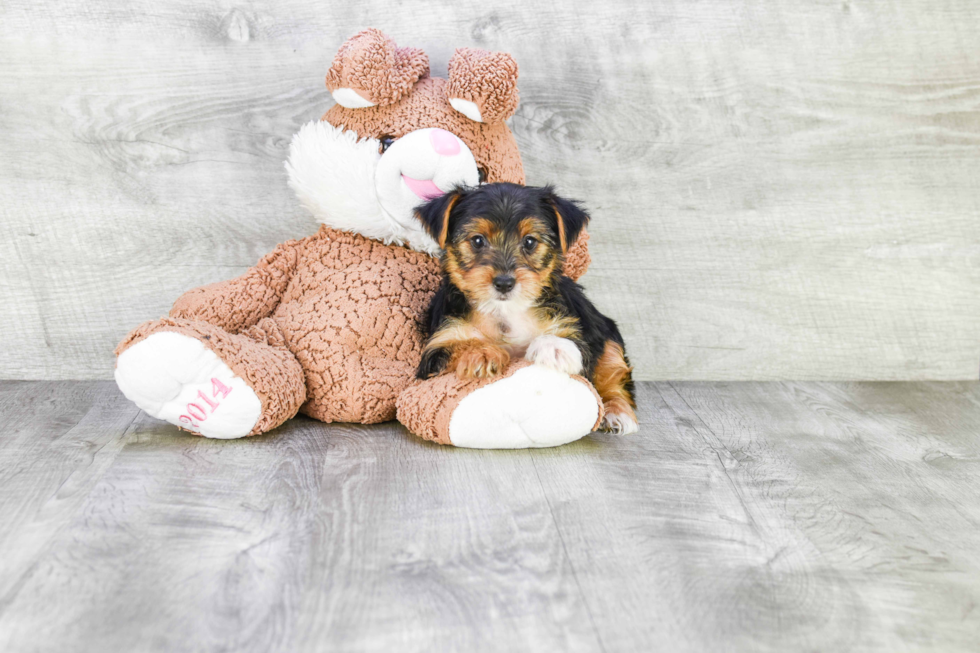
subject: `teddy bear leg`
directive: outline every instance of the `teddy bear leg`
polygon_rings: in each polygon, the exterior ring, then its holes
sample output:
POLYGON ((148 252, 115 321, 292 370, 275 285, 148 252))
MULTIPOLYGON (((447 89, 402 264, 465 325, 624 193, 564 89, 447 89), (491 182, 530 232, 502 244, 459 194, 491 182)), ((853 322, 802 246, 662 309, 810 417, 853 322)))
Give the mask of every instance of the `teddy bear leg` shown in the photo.
POLYGON ((306 397, 303 372, 298 361, 283 345, 281 333, 273 321, 268 318, 241 334, 232 334, 219 327, 202 321, 167 318, 146 323, 135 330, 118 346, 115 379, 122 393, 148 414, 200 435, 213 438, 227 439, 262 433, 272 429, 296 414, 306 397))
POLYGON ((461 380, 454 374, 446 374, 412 384, 401 393, 397 402, 397 417, 410 431, 421 437, 438 443, 473 448, 528 448, 557 446, 579 439, 596 429, 603 416, 602 404, 596 391, 586 379, 522 361, 516 361, 502 375, 492 380, 481 379, 461 380))

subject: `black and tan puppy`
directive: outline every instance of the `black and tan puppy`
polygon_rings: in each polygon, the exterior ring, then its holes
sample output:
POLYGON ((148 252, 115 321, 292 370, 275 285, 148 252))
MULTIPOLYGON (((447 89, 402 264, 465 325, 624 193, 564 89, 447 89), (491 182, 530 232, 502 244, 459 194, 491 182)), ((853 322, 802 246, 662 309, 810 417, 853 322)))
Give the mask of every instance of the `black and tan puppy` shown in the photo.
POLYGON ((502 372, 512 357, 518 356, 568 374, 581 374, 592 382, 604 403, 603 429, 626 434, 637 430, 631 370, 624 351, 624 342, 614 321, 599 312, 575 282, 563 275, 564 254, 590 219, 574 202, 556 196, 550 187, 539 188, 503 183, 452 191, 423 205, 416 211, 426 228, 443 249, 443 281, 430 306, 424 325, 428 339, 416 376, 424 379, 452 369, 461 377, 492 377, 502 372))

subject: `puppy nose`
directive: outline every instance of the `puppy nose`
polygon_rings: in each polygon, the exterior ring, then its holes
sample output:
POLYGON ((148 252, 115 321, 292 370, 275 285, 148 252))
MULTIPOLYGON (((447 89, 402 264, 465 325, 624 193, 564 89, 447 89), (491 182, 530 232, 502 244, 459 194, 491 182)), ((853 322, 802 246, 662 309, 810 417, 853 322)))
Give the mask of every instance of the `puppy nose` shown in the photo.
POLYGON ((513 289, 516 283, 516 278, 512 275, 499 275, 493 279, 493 285, 496 290, 502 293, 506 293, 513 289))
POLYGON ((436 153, 443 156, 454 156, 460 152, 460 147, 459 140, 451 133, 443 129, 433 128, 429 136, 430 142, 436 153))

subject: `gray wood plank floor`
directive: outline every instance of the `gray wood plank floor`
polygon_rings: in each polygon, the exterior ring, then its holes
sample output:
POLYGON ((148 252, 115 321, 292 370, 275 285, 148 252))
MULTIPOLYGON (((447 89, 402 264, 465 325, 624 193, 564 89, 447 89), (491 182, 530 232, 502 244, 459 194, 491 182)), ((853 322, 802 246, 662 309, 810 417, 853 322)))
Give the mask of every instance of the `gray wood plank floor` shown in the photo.
POLYGON ((270 435, 230 442, 192 438, 139 412, 108 382, 0 382, 0 651, 616 651, 977 650, 980 645, 980 383, 646 383, 639 386, 642 432, 628 439, 599 435, 554 450, 503 452, 456 450, 418 441, 397 424, 375 426, 325 425, 300 417, 270 435))

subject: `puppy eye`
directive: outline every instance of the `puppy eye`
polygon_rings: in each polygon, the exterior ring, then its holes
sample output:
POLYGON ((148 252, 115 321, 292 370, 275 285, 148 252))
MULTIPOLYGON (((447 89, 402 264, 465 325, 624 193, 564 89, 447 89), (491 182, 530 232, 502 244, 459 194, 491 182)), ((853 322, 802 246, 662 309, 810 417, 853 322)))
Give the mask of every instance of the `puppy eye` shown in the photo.
POLYGON ((473 237, 472 236, 471 241, 472 247, 477 250, 483 249, 487 244, 486 239, 481 235, 477 235, 473 237))
POLYGON ((529 253, 534 250, 538 242, 538 240, 532 236, 526 236, 522 242, 522 246, 525 251, 529 253))
POLYGON ((481 184, 485 183, 487 178, 487 173, 485 168, 481 166, 478 168, 479 182, 477 183, 481 184))
POLYGON ((387 149, 395 142, 395 138, 391 136, 383 136, 379 139, 380 143, 379 150, 379 154, 384 154, 387 149))

